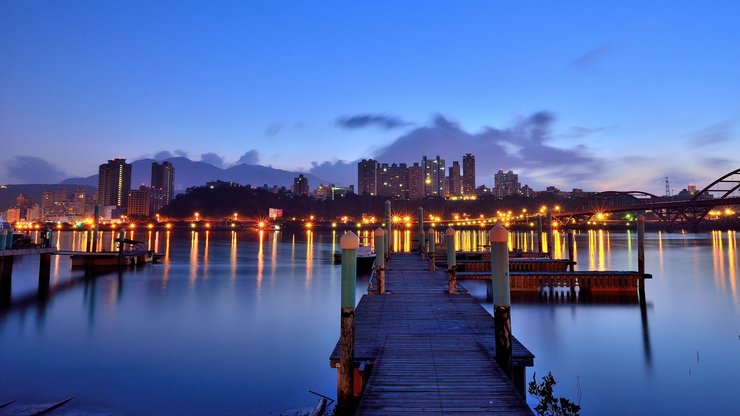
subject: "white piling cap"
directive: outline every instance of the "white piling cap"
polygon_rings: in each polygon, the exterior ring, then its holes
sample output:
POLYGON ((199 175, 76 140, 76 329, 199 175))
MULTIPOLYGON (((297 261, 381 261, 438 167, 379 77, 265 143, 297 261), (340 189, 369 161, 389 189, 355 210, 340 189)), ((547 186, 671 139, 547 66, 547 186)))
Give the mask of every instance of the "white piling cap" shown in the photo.
POLYGON ((450 227, 445 231, 445 235, 448 236, 455 236, 456 231, 451 227, 450 227))
POLYGON ((427 234, 432 235, 436 234, 435 233, 435 229, 430 227, 427 232, 427 234))
POLYGON ((340 248, 343 250, 357 250, 359 246, 359 238, 351 231, 346 232, 340 239, 340 248))
POLYGON ((385 232, 383 228, 378 227, 375 231, 375 236, 385 236, 385 232))
POLYGON ((498 224, 490 230, 489 236, 491 243, 503 243, 508 242, 508 236, 509 232, 503 225, 498 224))

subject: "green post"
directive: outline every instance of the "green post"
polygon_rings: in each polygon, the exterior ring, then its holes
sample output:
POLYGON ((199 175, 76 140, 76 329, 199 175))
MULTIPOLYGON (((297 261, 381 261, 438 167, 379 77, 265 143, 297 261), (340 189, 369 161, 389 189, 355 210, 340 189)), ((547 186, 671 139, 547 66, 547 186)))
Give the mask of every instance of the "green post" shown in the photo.
POLYGON ((393 242, 392 239, 393 234, 392 231, 392 224, 391 201, 386 199, 385 204, 385 221, 387 233, 386 236, 386 242, 385 249, 387 254, 391 254, 393 242))
POLYGON ((337 410, 339 414, 350 414, 353 407, 354 387, 354 332, 355 302, 357 250, 359 246, 359 238, 353 233, 349 231, 340 238, 340 246, 342 254, 341 291, 341 320, 340 343, 340 360, 338 374, 337 410))
POLYGON ((450 226, 445 232, 445 240, 447 252, 448 276, 448 292, 451 294, 457 294, 456 269, 456 263, 455 230, 450 226))
POLYGON ((417 212, 418 220, 418 228, 417 226, 418 234, 419 252, 422 253, 425 246, 425 237, 423 225, 424 216, 423 207, 419 207, 417 212))
POLYGON ((374 237, 376 257, 375 261, 377 278, 378 292, 380 294, 385 294, 385 258, 384 254, 385 250, 384 246, 385 240, 385 232, 382 228, 378 227, 375 231, 374 237))
POLYGON ((510 314, 511 307, 510 296, 509 267, 508 239, 509 231, 499 223, 490 230, 492 283, 494 317, 496 361, 504 373, 510 378, 512 377, 512 366, 511 362, 512 346, 511 321, 510 314))

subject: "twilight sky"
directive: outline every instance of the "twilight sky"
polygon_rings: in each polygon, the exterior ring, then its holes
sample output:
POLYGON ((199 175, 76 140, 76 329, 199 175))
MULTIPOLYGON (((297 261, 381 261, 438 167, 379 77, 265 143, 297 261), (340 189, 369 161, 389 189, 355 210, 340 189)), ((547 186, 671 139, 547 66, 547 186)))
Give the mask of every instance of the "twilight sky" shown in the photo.
POLYGON ((492 185, 494 172, 500 169, 517 171, 521 181, 539 190, 549 185, 590 190, 641 190, 662 194, 666 175, 677 193, 690 182, 702 187, 740 165, 740 2, 736 1, 567 2, 431 1, 232 1, 179 1, 168 2, 132 1, 0 1, 0 183, 39 183, 95 174, 98 164, 116 156, 131 159, 182 155, 224 166, 245 162, 308 172, 339 183, 355 183, 357 159, 374 157, 382 162, 416 162, 425 154, 458 161, 466 151, 476 154, 478 184, 492 185))

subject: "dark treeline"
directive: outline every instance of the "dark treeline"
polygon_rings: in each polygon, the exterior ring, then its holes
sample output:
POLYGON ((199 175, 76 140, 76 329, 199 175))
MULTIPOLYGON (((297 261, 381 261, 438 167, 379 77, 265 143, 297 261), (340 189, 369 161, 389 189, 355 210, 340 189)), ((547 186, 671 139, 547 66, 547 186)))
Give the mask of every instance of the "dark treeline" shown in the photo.
MULTIPOLYGON (((322 200, 307 196, 295 195, 288 192, 274 193, 268 190, 234 185, 214 187, 194 187, 179 195, 159 213, 163 216, 176 219, 191 219, 196 211, 204 218, 227 218, 236 213, 242 218, 268 217, 269 208, 283 209, 283 217, 305 217, 312 214, 318 219, 329 221, 345 216, 355 219, 360 218, 363 214, 381 217, 384 211, 384 203, 388 198, 384 197, 362 196, 351 194, 331 200, 322 200)), ((392 200, 393 214, 404 214, 415 216, 419 206, 423 207, 426 215, 431 214, 449 218, 452 213, 465 214, 473 218, 481 215, 490 216, 498 210, 511 210, 518 214, 525 207, 530 213, 534 213, 543 205, 552 206, 560 205, 563 210, 578 209, 583 203, 583 198, 564 198, 552 193, 543 193, 536 197, 530 198, 515 196, 501 200, 490 197, 483 197, 476 200, 447 200, 440 198, 429 198, 411 201, 403 200, 392 200)))

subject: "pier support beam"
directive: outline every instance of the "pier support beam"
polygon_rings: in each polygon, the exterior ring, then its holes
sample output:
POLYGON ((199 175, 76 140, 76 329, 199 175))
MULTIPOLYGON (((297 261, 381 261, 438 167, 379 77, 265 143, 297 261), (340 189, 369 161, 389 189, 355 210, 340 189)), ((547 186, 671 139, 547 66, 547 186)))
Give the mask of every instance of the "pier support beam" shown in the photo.
POLYGON ((429 262, 429 270, 436 270, 435 258, 435 232, 434 228, 430 227, 427 233, 427 251, 429 262))
POLYGON ((455 239, 456 231, 450 226, 445 233, 445 240, 447 253, 448 275, 448 292, 451 294, 457 294, 456 265, 456 248, 455 239))
POLYGON ((543 250, 542 235, 542 218, 539 214, 536 218, 536 244, 535 251, 541 253, 545 250, 543 250))
POLYGON ((377 289, 379 294, 385 294, 385 255, 384 257, 385 249, 385 231, 379 227, 375 231, 374 238, 376 257, 375 261, 377 281, 377 289))
POLYGON ((645 239, 645 220, 644 215, 640 214, 637 218, 637 226, 638 248, 638 267, 639 279, 638 283, 639 287, 639 293, 641 298, 644 298, 645 294, 644 280, 645 268, 644 237, 645 239))
POLYGON ((385 204, 385 215, 386 233, 387 231, 386 237, 386 241, 385 250, 386 256, 389 256, 392 250, 393 243, 392 222, 392 218, 391 201, 386 199, 385 204))
POLYGON ((359 240, 355 234, 350 231, 341 237, 340 244, 342 253, 341 316, 340 341, 340 359, 338 373, 337 414, 342 415, 352 414, 354 409, 354 347, 356 264, 356 256, 359 240))
POLYGON ((508 230, 499 223, 490 231, 492 283, 494 319, 496 361, 504 373, 511 379, 512 375, 512 340, 510 310, 511 310, 509 273, 508 230))
POLYGON ((547 215, 547 251, 551 260, 555 258, 554 253, 555 255, 554 244, 554 229, 552 221, 552 214, 548 210, 547 215))
POLYGON ((0 307, 5 307, 10 305, 12 284, 13 256, 0 257, 0 307))
POLYGON ((571 263, 569 265, 569 269, 571 272, 574 271, 575 263, 575 230, 571 228, 568 232, 568 257, 571 263))
POLYGON ((38 285, 37 294, 39 298, 45 298, 48 294, 50 283, 51 257, 51 253, 44 253, 40 255, 39 268, 38 285))
POLYGON ((100 214, 100 205, 95 205, 94 216, 92 239, 91 252, 97 252, 98 250, 97 244, 100 214))
POLYGON ((423 253, 425 245, 425 237, 423 225, 424 213, 423 207, 419 207, 417 212, 418 220, 418 228, 417 226, 418 235, 419 251, 423 257, 423 253))

